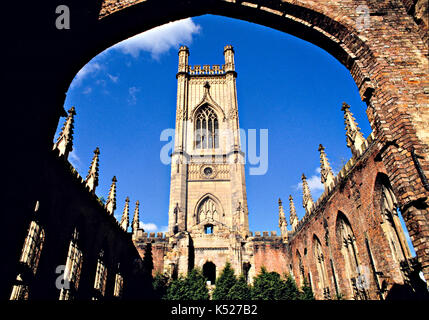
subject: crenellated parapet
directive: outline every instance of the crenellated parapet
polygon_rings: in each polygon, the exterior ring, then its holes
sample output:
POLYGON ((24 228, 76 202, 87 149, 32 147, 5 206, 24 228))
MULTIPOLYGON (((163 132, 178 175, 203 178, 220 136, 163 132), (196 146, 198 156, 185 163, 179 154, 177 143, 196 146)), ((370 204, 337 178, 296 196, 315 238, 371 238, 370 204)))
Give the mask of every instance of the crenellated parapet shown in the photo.
POLYGON ((276 231, 257 231, 253 232, 251 231, 250 230, 248 239, 251 240, 261 241, 268 240, 280 240, 281 242, 282 238, 280 234, 279 236, 276 231))
POLYGON ((162 232, 156 232, 158 233, 153 232, 147 233, 146 231, 145 233, 143 229, 138 229, 136 232, 135 236, 134 241, 139 242, 143 242, 155 240, 163 240, 168 242, 169 238, 167 235, 162 232))
POLYGON ((192 66, 188 66, 188 73, 191 75, 220 75, 225 74, 225 65, 203 65, 201 68, 201 65, 196 65, 192 66))

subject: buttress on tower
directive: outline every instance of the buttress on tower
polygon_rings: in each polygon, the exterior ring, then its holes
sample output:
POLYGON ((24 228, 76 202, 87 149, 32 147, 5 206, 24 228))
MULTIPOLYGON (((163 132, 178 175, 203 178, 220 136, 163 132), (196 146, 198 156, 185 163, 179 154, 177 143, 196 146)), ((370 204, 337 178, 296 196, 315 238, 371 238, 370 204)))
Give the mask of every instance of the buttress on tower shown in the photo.
POLYGON ((188 65, 189 49, 183 45, 179 50, 179 61, 177 77, 177 103, 174 151, 172 155, 169 213, 169 241, 170 249, 164 258, 164 271, 170 274, 185 274, 194 267, 199 267, 205 272, 218 274, 229 261, 233 268, 241 273, 246 262, 244 241, 249 232, 244 163, 244 155, 241 149, 239 128, 234 51, 232 46, 228 45, 224 49, 225 64, 221 66, 217 65, 192 66, 188 65))

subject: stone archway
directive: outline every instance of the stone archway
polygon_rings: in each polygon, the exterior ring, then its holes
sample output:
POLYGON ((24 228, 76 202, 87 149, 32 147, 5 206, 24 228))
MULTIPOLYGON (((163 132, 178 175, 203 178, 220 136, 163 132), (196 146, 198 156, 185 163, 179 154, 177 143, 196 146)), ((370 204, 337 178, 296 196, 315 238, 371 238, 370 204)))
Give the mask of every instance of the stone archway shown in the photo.
POLYGON ((216 278, 216 266, 213 262, 207 261, 203 266, 203 274, 207 279, 207 280, 211 282, 211 284, 215 284, 216 278))
MULTIPOLYGON (((67 89, 76 73, 94 56, 114 44, 136 34, 173 20, 205 14, 216 14, 249 21, 289 33, 317 45, 330 53, 349 69, 368 108, 367 115, 378 142, 379 158, 386 166, 390 181, 427 280, 429 280, 429 211, 428 207, 429 185, 426 178, 429 174, 429 136, 426 129, 429 117, 427 110, 428 90, 427 71, 428 67, 427 24, 413 15, 413 1, 380 1, 368 0, 367 5, 370 22, 366 28, 358 28, 362 13, 360 0, 343 1, 277 0, 221 0, 199 1, 148 0, 122 1, 111 0, 75 1, 70 5, 71 30, 55 29, 55 7, 64 3, 59 0, 46 6, 38 2, 28 3, 23 13, 20 2, 6 4, 3 11, 22 24, 13 23, 17 29, 6 34, 4 40, 8 45, 3 73, 10 86, 3 96, 3 104, 9 106, 8 118, 19 120, 22 130, 16 130, 16 121, 6 121, 2 127, 4 139, 1 146, 12 156, 6 158, 3 166, 13 168, 2 176, 9 184, 8 190, 2 194, 5 212, 20 212, 23 216, 15 215, 10 232, 0 237, 2 243, 18 241, 8 234, 20 234, 19 227, 36 190, 47 183, 48 177, 43 174, 58 120, 64 112, 62 107, 67 89), (23 201, 21 194, 32 195, 23 201), (37 155, 29 161, 27 154, 37 155), (26 95, 21 95, 24 87, 26 95)), ((5 251, 5 266, 14 259, 15 247, 5 251)))

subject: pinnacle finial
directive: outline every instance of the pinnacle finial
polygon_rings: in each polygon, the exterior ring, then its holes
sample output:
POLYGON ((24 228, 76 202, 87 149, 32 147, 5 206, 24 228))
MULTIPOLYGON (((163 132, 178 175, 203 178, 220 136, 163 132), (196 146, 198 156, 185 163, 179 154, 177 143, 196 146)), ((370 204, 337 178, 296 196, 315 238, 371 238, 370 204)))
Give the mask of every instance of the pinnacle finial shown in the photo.
POLYGON ((279 206, 279 227, 281 232, 281 236, 282 236, 284 242, 287 242, 288 240, 287 222, 284 211, 281 199, 279 198, 278 202, 279 206))
POLYGON ((85 182, 86 180, 86 186, 88 186, 90 191, 94 194, 95 194, 95 190, 98 185, 99 173, 99 157, 100 151, 98 147, 94 150, 94 156, 87 176, 85 182))
POLYGON ((123 230, 126 231, 127 231, 129 224, 129 203, 130 201, 128 195, 125 201, 125 204, 121 220, 120 224, 123 230))
POLYGON ((181 51, 185 51, 189 52, 189 48, 187 46, 183 45, 181 45, 179 49, 179 54, 181 51))
POLYGON ((117 180, 115 175, 114 177, 113 175, 112 182, 109 192, 108 198, 106 202, 106 208, 109 213, 109 214, 113 215, 115 210, 116 210, 116 184, 117 180))
POLYGON ((234 52, 232 45, 226 45, 224 48, 225 69, 225 72, 233 71, 233 72, 235 71, 234 52))
POLYGON ((67 159, 69 154, 73 149, 73 138, 74 120, 74 116, 77 114, 73 105, 68 111, 68 115, 64 124, 62 128, 59 136, 56 143, 54 144, 53 149, 59 149, 59 156, 64 155, 64 158, 67 159))
POLYGON ((136 234, 138 229, 139 229, 139 220, 140 222, 139 215, 139 201, 137 200, 135 205, 136 205, 134 212, 134 215, 132 224, 132 228, 133 234, 136 234))
POLYGON ((309 214, 313 205, 313 201, 310 189, 305 175, 303 174, 302 173, 302 177, 303 195, 303 206, 306 212, 306 214, 309 214))
POLYGON ((346 135, 347 145, 352 151, 353 155, 357 155, 360 152, 362 152, 362 147, 365 140, 351 111, 350 110, 350 106, 346 103, 344 101, 341 109, 344 113, 344 123, 346 127, 346 135))
POLYGON ((285 219, 285 215, 281 199, 279 198, 278 204, 279 206, 279 214, 280 224, 284 222, 287 226, 287 221, 285 219))
POLYGON ((179 55, 178 68, 178 73, 184 73, 188 72, 188 67, 189 51, 188 47, 184 46, 180 46, 178 54, 179 55))
POLYGON ((290 220, 290 222, 292 226, 292 229, 294 232, 298 223, 298 220, 294 203, 292 195, 290 195, 289 198, 290 220))
POLYGON ((334 180, 334 176, 328 160, 325 151, 324 152, 325 149, 322 144, 320 144, 318 150, 320 153, 321 182, 324 184, 325 188, 331 184, 334 180))

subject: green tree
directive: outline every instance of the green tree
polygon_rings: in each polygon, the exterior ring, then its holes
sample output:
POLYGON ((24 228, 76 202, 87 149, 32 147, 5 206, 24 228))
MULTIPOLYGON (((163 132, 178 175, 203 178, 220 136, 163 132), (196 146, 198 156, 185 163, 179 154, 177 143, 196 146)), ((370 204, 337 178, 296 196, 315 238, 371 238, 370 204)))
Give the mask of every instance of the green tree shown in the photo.
POLYGON ((285 283, 285 300, 297 300, 299 296, 299 291, 295 281, 293 278, 290 274, 286 274, 288 275, 285 275, 286 280, 285 283))
POLYGON ((237 280, 233 270, 229 262, 227 262, 221 274, 216 281, 216 285, 212 298, 214 300, 229 300, 229 293, 231 289, 237 282, 237 280))
POLYGON ((193 269, 188 273, 187 277, 180 277, 176 280, 173 280, 168 287, 165 298, 167 300, 209 300, 209 295, 208 290, 206 284, 207 279, 205 278, 200 269, 193 269))
POLYGON ((254 283, 252 291, 252 298, 255 300, 287 300, 286 289, 286 283, 277 272, 268 272, 263 266, 260 273, 254 279, 254 283))
POLYGON ((233 285, 229 291, 226 299, 229 300, 250 300, 252 297, 251 287, 248 285, 246 280, 243 275, 241 275, 234 285, 233 285))
POLYGON ((153 279, 153 284, 152 282, 154 292, 156 299, 165 299, 165 297, 167 292, 169 277, 161 273, 157 273, 153 279))
POLYGON ((314 297, 311 287, 308 283, 306 278, 304 278, 304 282, 299 295, 299 299, 302 300, 315 300, 314 297))

